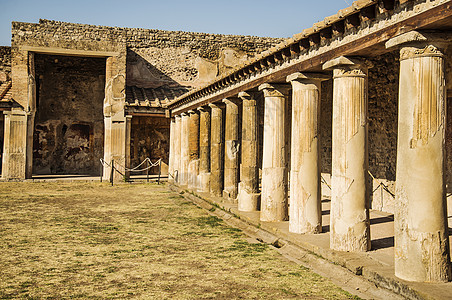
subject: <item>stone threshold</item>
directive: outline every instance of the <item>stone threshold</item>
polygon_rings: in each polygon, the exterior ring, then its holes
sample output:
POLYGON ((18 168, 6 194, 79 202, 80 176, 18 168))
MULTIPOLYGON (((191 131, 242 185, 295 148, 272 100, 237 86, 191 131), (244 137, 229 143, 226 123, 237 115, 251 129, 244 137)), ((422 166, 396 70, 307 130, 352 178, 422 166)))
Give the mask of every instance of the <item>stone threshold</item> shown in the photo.
MULTIPOLYGON (((340 266, 380 288, 387 290, 406 299, 449 299, 452 294, 452 282, 446 283, 433 283, 409 282, 400 279, 394 276, 393 243, 393 222, 392 215, 378 211, 371 211, 371 220, 372 250, 364 253, 335 251, 329 248, 329 232, 318 234, 296 234, 288 232, 288 222, 260 222, 259 217, 259 212, 242 212, 237 210, 237 204, 229 203, 224 199, 219 197, 214 197, 207 193, 193 192, 185 186, 178 186, 170 183, 169 188, 180 193, 184 197, 201 207, 211 212, 215 211, 215 215, 221 218, 231 225, 240 229, 251 236, 256 236, 259 241, 281 248, 285 246, 295 247, 296 250, 309 253, 336 266, 340 266)), ((329 224, 329 200, 322 200, 323 225, 329 224)), ((329 226, 323 226, 324 231, 329 231, 329 226)))

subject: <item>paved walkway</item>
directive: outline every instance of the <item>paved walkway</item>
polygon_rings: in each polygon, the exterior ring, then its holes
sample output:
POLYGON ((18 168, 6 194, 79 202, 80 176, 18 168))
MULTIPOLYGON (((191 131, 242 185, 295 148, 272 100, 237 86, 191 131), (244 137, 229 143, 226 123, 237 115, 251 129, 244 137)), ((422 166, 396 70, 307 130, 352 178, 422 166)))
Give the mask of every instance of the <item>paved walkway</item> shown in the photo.
MULTIPOLYGON (((329 261, 342 266, 376 284, 393 291, 409 299, 452 299, 452 282, 440 284, 407 282, 394 276, 394 228, 393 215, 378 211, 371 211, 371 236, 372 250, 365 253, 355 253, 334 251, 329 248, 329 232, 330 200, 326 199, 322 201, 322 211, 323 233, 301 235, 288 232, 288 222, 260 222, 259 217, 259 212, 239 212, 236 204, 225 203, 222 198, 213 197, 209 194, 189 192, 207 202, 218 206, 224 210, 233 214, 255 227, 260 228, 278 237, 281 243, 288 243, 313 253, 324 258, 329 261)), ((449 216, 450 223, 452 216, 449 216)), ((181 190, 186 190, 182 186, 181 190)))

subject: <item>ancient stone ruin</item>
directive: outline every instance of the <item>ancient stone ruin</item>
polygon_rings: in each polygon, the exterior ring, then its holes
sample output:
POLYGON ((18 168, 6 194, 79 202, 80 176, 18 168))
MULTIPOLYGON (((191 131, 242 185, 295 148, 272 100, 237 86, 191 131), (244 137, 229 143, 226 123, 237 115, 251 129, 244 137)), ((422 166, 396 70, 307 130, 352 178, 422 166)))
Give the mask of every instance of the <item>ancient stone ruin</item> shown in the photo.
POLYGON ((395 275, 407 281, 445 282, 451 280, 450 255, 447 220, 447 193, 452 192, 452 129, 452 96, 452 0, 357 0, 349 7, 286 40, 279 39, 95 26, 42 20, 37 24, 13 22, 11 48, 0 48, 0 108, 4 113, 0 120, 3 144, 2 179, 27 179, 36 174, 85 174, 121 177, 121 173, 111 172, 109 165, 101 165, 99 158, 114 163, 123 174, 146 158, 161 159, 168 164, 168 179, 177 186, 209 194, 237 204, 240 211, 259 211, 261 221, 270 222, 287 221, 291 233, 321 233, 321 196, 331 196, 330 248, 337 251, 363 252, 371 249, 369 209, 394 213, 395 231, 395 275))

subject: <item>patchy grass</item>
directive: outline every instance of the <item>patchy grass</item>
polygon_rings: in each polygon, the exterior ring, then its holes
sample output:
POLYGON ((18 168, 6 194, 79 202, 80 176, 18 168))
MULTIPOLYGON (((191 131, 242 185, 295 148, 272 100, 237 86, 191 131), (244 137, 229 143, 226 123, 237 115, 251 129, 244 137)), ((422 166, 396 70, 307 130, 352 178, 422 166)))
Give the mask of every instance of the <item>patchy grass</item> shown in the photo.
POLYGON ((116 298, 227 299, 243 298, 278 299, 298 298, 315 299, 355 299, 350 295, 319 276, 282 258, 276 251, 264 244, 248 242, 246 236, 236 229, 226 226, 221 219, 212 216, 175 193, 169 193, 165 187, 152 184, 125 184, 112 187, 107 184, 93 183, 5 183, 0 184, 0 298, 116 298))

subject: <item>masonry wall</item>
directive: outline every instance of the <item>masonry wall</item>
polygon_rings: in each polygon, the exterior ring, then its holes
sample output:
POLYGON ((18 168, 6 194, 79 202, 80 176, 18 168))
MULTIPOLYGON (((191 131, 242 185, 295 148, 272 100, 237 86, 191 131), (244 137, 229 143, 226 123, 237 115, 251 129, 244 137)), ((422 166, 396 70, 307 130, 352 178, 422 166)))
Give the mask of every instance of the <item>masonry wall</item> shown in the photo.
POLYGON ((37 111, 35 121, 33 160, 34 174, 83 174, 98 175, 100 171, 100 164, 99 159, 103 157, 103 139, 104 135, 103 104, 105 81, 105 58, 90 58, 44 55, 36 55, 35 59, 37 83, 37 111))
POLYGON ((5 81, 10 80, 11 76, 11 47, 4 46, 0 46, 0 84, 5 81))

